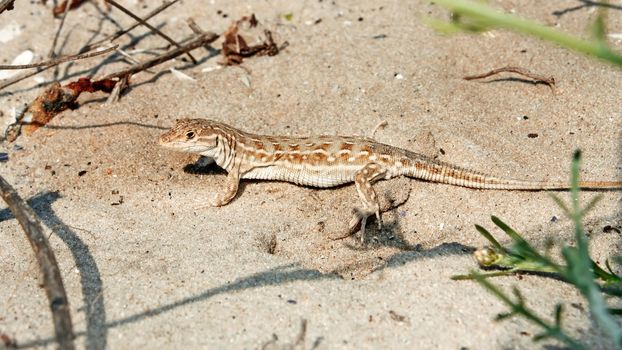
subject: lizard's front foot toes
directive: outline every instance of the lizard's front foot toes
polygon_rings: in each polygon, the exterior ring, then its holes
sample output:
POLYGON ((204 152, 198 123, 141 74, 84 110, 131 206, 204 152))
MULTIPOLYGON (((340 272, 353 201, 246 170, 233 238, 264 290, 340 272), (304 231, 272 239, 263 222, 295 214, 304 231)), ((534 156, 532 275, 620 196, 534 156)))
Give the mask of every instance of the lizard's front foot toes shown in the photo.
POLYGON ((203 201, 197 200, 195 205, 194 208, 195 210, 204 209, 210 207, 219 207, 227 203, 225 203, 225 202, 218 197, 215 197, 211 199, 206 201, 204 199, 203 201))

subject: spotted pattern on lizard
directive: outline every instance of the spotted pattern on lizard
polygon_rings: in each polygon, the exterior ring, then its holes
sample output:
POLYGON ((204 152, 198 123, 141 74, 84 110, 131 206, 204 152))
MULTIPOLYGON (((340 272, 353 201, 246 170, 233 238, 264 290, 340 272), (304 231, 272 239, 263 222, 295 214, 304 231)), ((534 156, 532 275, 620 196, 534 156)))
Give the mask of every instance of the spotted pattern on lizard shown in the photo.
MULTIPOLYGON (((466 169, 400 148, 377 142, 370 138, 346 136, 321 136, 297 137, 261 135, 245 132, 221 122, 205 119, 179 119, 171 129, 159 137, 159 144, 165 147, 180 151, 199 154, 211 159, 228 172, 226 188, 207 202, 207 206, 222 206, 228 204, 237 194, 240 179, 279 180, 312 187, 327 188, 353 182, 362 204, 361 208, 356 208, 349 226, 352 233, 360 225, 359 232, 363 241, 366 221, 369 216, 375 215, 380 228, 382 224, 378 199, 373 187, 375 181, 403 176, 433 182, 479 189, 512 190, 565 190, 570 187, 562 182, 529 181, 505 179, 466 169)), ((580 183, 580 187, 595 189, 622 189, 622 182, 606 181, 586 181, 580 183)))

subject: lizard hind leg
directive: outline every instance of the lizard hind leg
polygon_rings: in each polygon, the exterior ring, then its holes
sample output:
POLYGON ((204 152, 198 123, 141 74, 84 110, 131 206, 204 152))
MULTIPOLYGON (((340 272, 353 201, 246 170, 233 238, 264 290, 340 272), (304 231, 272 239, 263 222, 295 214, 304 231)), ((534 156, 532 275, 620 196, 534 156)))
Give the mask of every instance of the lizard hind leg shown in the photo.
POLYGON ((360 222, 361 226, 360 228, 361 242, 364 243, 364 235, 367 218, 372 215, 376 215, 378 227, 380 230, 382 226, 382 221, 380 213, 380 208, 377 196, 372 186, 374 182, 386 175, 387 169, 377 163, 371 163, 367 164, 361 169, 356 172, 355 177, 355 183, 356 189, 363 206, 354 210, 354 215, 349 225, 352 232, 360 222))

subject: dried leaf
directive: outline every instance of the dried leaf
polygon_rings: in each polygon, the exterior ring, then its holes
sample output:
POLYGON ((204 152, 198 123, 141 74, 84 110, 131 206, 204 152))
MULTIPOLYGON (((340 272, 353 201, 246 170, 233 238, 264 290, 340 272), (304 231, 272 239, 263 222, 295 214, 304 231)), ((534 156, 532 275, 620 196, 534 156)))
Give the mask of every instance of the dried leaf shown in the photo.
POLYGON ((272 32, 264 28, 263 36, 255 30, 260 25, 254 14, 250 16, 244 16, 239 20, 234 22, 223 35, 225 39, 222 48, 222 54, 226 60, 221 64, 228 65, 234 65, 242 63, 244 58, 256 55, 268 55, 272 56, 278 54, 279 49, 272 37, 272 32), (253 45, 248 44, 254 37, 258 37, 257 43, 253 45), (242 30, 244 33, 240 33, 242 30))
POLYGON ((69 108, 77 108, 76 100, 82 92, 91 92, 102 91, 110 94, 116 83, 114 80, 106 79, 92 82, 90 78, 81 78, 77 81, 71 82, 64 86, 62 86, 57 82, 53 84, 32 102, 29 106, 20 122, 23 126, 23 130, 26 135, 30 135, 40 127, 46 124, 59 113, 69 108))
MULTIPOLYGON (((67 5, 68 0, 64 0, 59 4, 55 7, 53 9, 53 14, 56 18, 57 17, 61 15, 65 12, 67 5)), ((80 6, 85 0, 72 0, 69 9, 74 9, 80 6)))

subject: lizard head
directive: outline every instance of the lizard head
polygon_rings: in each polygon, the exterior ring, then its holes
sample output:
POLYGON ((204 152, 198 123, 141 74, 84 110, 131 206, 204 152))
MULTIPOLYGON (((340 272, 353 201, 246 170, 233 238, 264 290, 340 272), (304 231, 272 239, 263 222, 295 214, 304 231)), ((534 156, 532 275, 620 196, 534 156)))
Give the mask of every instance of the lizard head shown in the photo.
POLYGON ((164 147, 186 152, 195 153, 213 157, 219 144, 219 132, 214 126, 218 123, 205 119, 178 119, 170 130, 160 136, 159 140, 159 144, 164 147))

